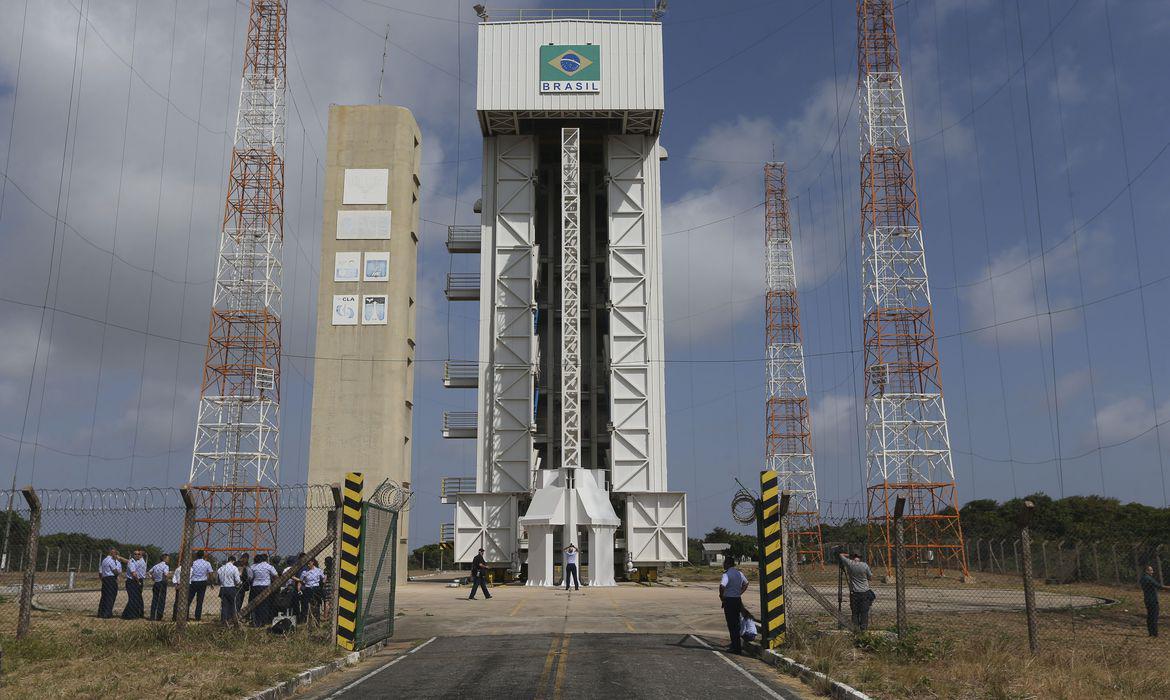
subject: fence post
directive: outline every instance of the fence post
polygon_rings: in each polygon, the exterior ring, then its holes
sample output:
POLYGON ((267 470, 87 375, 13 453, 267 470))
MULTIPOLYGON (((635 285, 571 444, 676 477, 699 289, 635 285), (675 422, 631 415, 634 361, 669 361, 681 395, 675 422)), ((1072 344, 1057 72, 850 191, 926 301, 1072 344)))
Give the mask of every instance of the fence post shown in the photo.
POLYGON ((1020 548, 1020 541, 1017 539, 1013 541, 1013 559, 1015 570, 1017 574, 1021 573, 1020 548))
POLYGON ((1098 549, 1098 541, 1093 541, 1091 545, 1094 565, 1094 578, 1095 582, 1100 583, 1101 576, 1100 571, 1100 565, 1098 549))
POLYGON ((195 504, 191 491, 190 484, 185 484, 180 490, 185 508, 183 528, 181 538, 178 562, 180 577, 175 593, 175 597, 173 617, 176 625, 176 630, 180 635, 185 629, 189 612, 189 591, 191 560, 191 543, 194 537, 195 504))
POLYGON ((1047 550, 1047 540, 1042 540, 1041 544, 1044 579, 1047 583, 1049 579, 1049 572, 1047 550))
POLYGON ((27 560, 30 564, 23 573, 16 638, 21 639, 26 636, 30 628, 31 614, 31 601, 34 589, 39 534, 41 525, 41 504, 37 495, 32 486, 27 486, 21 491, 30 509, 29 530, 26 544, 27 560))
POLYGON ((1160 585, 1165 585, 1165 581, 1163 577, 1162 558, 1161 560, 1160 551, 1164 545, 1157 545, 1154 549, 1154 560, 1155 570, 1160 585))
POLYGON ((982 572, 983 570, 981 550, 982 549, 981 544, 982 540, 978 539, 975 539, 973 544, 975 549, 976 569, 982 572))
POLYGON ((1031 537, 1029 528, 1034 512, 1034 504, 1027 500, 1023 503, 1024 507, 1018 517, 1018 523, 1020 530, 1021 547, 1023 554, 1023 577, 1025 604, 1027 622, 1029 649, 1034 654, 1038 652, 1038 623, 1036 613, 1034 585, 1032 571, 1031 537))
POLYGON ((335 645, 338 637, 338 618, 337 614, 339 583, 340 579, 341 527, 343 498, 340 484, 335 483, 330 485, 333 501, 333 506, 329 512, 328 523, 329 533, 333 538, 332 560, 333 564, 331 573, 329 611, 331 621, 330 642, 335 645))
POLYGON ((897 634, 901 638, 906 632, 905 560, 904 537, 904 522, 903 517, 906 500, 903 496, 899 496, 896 501, 894 514, 895 522, 895 550, 894 554, 895 574, 896 609, 896 626, 897 634))

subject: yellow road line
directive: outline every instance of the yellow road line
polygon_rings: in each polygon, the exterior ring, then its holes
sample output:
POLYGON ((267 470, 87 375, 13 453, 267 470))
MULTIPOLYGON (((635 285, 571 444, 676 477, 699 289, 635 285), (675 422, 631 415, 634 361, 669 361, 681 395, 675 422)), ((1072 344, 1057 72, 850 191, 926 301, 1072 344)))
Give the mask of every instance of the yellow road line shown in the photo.
POLYGON ((570 638, 567 634, 563 639, 558 661, 558 665, 554 685, 554 692, 553 696, 554 700, 561 700, 562 696, 564 679, 567 662, 567 652, 569 645, 570 638))
POLYGON ((509 614, 510 617, 514 617, 523 605, 523 601, 519 601, 509 614))
POLYGON ((536 699, 540 700, 545 697, 545 690, 554 659, 556 658, 556 654, 558 647, 558 643, 562 639, 559 637, 554 637, 551 642, 537 688, 536 699))

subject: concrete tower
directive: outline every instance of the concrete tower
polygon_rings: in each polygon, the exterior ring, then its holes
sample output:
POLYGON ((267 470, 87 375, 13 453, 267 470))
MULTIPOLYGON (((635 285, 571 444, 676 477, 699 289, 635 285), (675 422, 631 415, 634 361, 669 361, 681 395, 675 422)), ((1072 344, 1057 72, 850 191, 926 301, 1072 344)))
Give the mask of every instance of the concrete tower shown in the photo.
POLYGON ((482 217, 476 236, 453 227, 448 246, 454 252, 481 252, 479 279, 453 276, 448 283, 448 298, 480 300, 478 366, 449 367, 447 386, 475 386, 479 391, 477 416, 447 415, 445 436, 477 438, 476 479, 444 483, 444 499, 456 503, 454 538, 456 561, 470 561, 481 546, 488 561, 498 566, 528 564, 528 585, 553 585, 561 550, 572 542, 584 551, 584 581, 593 586, 614 585, 615 573, 687 559, 685 494, 667 491, 664 395, 661 224, 659 161, 667 157, 658 140, 664 105, 661 25, 648 13, 623 11, 602 22, 582 11, 580 19, 546 19, 528 10, 485 17, 479 27, 477 111, 484 138, 482 217))

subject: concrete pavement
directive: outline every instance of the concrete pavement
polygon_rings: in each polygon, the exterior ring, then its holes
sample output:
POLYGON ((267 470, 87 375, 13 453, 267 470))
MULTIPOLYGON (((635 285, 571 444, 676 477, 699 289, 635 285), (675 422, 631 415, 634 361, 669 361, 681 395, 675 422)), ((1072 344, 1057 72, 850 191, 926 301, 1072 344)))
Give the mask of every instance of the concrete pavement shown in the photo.
POLYGON ((514 634, 498 636, 442 637, 428 639, 409 653, 376 657, 343 676, 312 687, 306 696, 315 700, 362 700, 386 697, 429 698, 479 698, 596 699, 620 697, 646 698, 655 697, 795 700, 817 697, 807 687, 756 659, 722 654, 695 636, 687 634, 514 634))

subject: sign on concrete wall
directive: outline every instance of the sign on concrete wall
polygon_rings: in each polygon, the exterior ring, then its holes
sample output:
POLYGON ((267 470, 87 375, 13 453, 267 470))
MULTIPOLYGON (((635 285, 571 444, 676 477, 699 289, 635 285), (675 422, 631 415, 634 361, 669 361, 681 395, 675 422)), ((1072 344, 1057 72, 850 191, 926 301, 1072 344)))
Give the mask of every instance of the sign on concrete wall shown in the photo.
POLYGON ((381 205, 387 204, 388 190, 388 169, 350 169, 346 168, 344 175, 343 204, 348 205, 374 204, 381 205))
POLYGON ((391 211, 362 211, 338 211, 337 218, 336 239, 379 239, 386 240, 390 239, 391 219, 391 211))
POLYGON ((333 304, 332 325, 358 325, 358 304, 356 295, 333 295, 333 304))
POLYGON ((389 252, 367 252, 365 255, 364 276, 363 274, 364 281, 372 281, 383 282, 388 281, 389 275, 388 276, 389 252))
POLYGON ((385 325, 387 322, 387 295, 363 295, 363 302, 362 325, 385 325))
POLYGON ((359 273, 361 252, 337 252, 335 255, 335 269, 334 282, 355 282, 359 280, 359 273))
POLYGON ((601 88, 600 53, 600 45, 541 45, 540 51, 539 89, 541 93, 599 93, 601 88))

